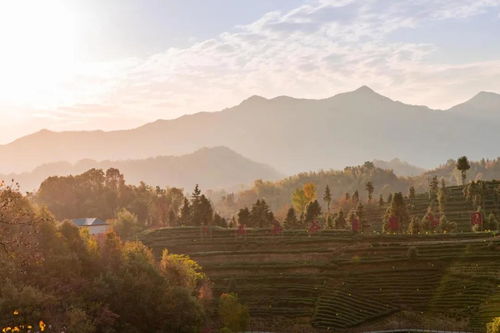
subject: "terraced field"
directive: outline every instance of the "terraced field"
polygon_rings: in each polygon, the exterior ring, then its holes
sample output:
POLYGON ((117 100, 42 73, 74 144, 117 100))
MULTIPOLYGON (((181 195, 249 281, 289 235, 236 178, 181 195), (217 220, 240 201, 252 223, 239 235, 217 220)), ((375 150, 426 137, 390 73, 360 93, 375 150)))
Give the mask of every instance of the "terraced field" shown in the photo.
POLYGON ((395 328, 385 321, 402 313, 411 312, 423 317, 444 316, 452 322, 456 319, 466 320, 466 329, 481 332, 491 317, 500 315, 500 239, 492 233, 470 233, 419 235, 390 235, 372 234, 354 235, 347 232, 325 231, 310 235, 303 231, 286 231, 281 235, 273 235, 267 230, 250 230, 245 237, 237 237, 235 231, 217 228, 206 234, 201 233, 199 228, 184 228, 160 229, 143 235, 143 241, 158 254, 166 247, 170 252, 188 254, 202 265, 214 284, 216 293, 235 291, 249 307, 253 318, 272 327, 273 323, 279 322, 283 330, 283 323, 300 324, 318 329, 348 330, 374 327, 395 328), (410 258, 408 248, 414 248, 418 255, 410 258))

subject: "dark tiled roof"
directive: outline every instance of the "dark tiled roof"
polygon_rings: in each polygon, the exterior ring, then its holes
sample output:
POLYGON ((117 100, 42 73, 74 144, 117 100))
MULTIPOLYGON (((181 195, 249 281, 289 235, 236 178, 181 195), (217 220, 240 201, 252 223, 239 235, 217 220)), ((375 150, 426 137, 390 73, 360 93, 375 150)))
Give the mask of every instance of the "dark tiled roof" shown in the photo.
POLYGON ((107 223, 102 220, 98 218, 79 218, 75 219, 72 219, 73 223, 74 223, 78 226, 92 226, 107 225, 107 223))

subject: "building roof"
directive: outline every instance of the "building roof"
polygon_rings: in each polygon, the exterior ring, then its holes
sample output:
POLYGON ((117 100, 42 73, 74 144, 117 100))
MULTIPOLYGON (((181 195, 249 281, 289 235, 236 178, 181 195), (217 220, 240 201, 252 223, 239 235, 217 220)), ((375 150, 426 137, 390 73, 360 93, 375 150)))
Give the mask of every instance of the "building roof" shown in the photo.
POLYGON ((107 223, 102 220, 98 218, 78 218, 76 219, 72 219, 72 222, 78 226, 80 227, 85 226, 92 226, 107 225, 107 223))

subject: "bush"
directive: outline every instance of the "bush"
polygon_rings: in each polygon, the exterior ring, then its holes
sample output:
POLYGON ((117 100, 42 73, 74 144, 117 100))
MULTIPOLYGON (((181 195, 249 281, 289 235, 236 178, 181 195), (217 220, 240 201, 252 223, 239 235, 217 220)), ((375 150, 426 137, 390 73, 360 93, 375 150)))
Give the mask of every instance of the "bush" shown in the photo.
POLYGON ((225 330, 228 332, 238 332, 246 330, 248 324, 249 318, 249 313, 247 307, 239 303, 238 296, 234 293, 224 293, 220 296, 218 308, 218 313, 223 326, 223 330, 225 330))
POLYGON ((499 223, 495 215, 496 214, 490 213, 486 221, 485 228, 483 229, 488 230, 495 231, 499 229, 499 223))
POLYGON ((487 333, 500 333, 500 317, 494 317, 491 322, 486 325, 487 333))
POLYGON ((413 247, 409 247, 407 253, 407 257, 412 260, 416 259, 418 256, 419 255, 418 250, 416 247, 412 246, 413 247))
POLYGON ((124 208, 118 211, 116 220, 114 220, 112 224, 113 226, 113 230, 123 239, 131 239, 139 232, 144 228, 139 224, 138 219, 136 215, 128 211, 128 210, 124 208))

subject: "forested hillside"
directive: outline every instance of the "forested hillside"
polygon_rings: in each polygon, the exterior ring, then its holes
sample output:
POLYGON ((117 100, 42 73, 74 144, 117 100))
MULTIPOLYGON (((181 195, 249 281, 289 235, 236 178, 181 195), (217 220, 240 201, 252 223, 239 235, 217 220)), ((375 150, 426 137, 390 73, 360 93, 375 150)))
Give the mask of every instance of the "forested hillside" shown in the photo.
POLYGON ((393 192, 406 192, 411 184, 408 179, 398 177, 390 170, 386 170, 375 167, 370 161, 361 166, 347 167, 341 171, 334 170, 302 173, 284 179, 276 182, 264 181, 257 180, 252 188, 233 195, 227 195, 220 197, 219 201, 215 200, 217 209, 226 214, 230 214, 237 211, 240 207, 250 206, 258 199, 264 199, 269 205, 272 210, 278 212, 278 215, 282 216, 286 213, 286 209, 291 206, 291 202, 292 194, 296 189, 301 188, 306 184, 310 183, 314 184, 316 188, 318 199, 323 206, 325 204, 322 199, 323 192, 327 185, 330 187, 333 200, 340 200, 346 193, 351 194, 358 191, 361 198, 366 199, 368 195, 365 188, 367 182, 372 182, 375 189, 375 194, 382 194, 386 196, 393 192))
MULTIPOLYGON (((427 171, 420 175, 412 177, 399 177, 390 169, 385 169, 378 167, 373 162, 367 162, 361 166, 347 167, 343 170, 323 170, 316 172, 305 172, 273 182, 269 181, 256 181, 251 189, 235 193, 214 192, 209 193, 217 208, 226 215, 235 214, 240 207, 251 206, 257 199, 264 199, 273 211, 277 212, 278 216, 284 218, 287 208, 292 205, 291 201, 293 192, 309 183, 313 184, 316 189, 318 201, 324 210, 327 205, 322 198, 326 185, 330 188, 333 206, 338 206, 347 195, 352 195, 357 191, 361 199, 365 201, 368 197, 366 185, 369 181, 373 186, 372 197, 378 201, 381 194, 385 201, 390 193, 401 192, 407 195, 411 186, 418 193, 428 192, 433 177, 437 177, 439 182, 443 180, 446 186, 461 184, 461 173, 456 167, 457 160, 450 159, 448 162, 432 170, 427 171)), ((476 162, 470 162, 470 167, 467 171, 467 180, 489 180, 500 179, 500 158, 492 160, 483 159, 476 162)))

